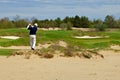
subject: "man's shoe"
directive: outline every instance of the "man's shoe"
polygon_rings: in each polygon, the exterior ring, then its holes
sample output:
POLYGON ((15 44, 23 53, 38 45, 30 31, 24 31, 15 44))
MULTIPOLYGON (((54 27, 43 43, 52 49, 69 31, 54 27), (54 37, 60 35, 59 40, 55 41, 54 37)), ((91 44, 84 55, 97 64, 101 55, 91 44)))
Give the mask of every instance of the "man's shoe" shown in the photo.
POLYGON ((33 50, 34 50, 34 48, 30 48, 33 50))

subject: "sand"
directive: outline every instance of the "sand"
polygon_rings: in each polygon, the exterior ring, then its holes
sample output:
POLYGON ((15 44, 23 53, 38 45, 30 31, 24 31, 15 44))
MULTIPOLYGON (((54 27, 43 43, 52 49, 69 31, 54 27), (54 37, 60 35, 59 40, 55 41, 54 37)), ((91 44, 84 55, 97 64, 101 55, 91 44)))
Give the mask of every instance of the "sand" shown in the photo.
POLYGON ((84 59, 85 58, 71 57, 73 58, 59 57, 57 56, 51 59, 46 59, 40 58, 34 55, 29 59, 25 59, 21 56, 12 56, 8 58, 7 58, 4 56, 0 56, 0 80, 120 80, 120 52, 115 52, 110 50, 108 51, 100 51, 104 56, 105 57, 104 59, 100 58, 84 59))
POLYGON ((0 38, 11 39, 16 40, 14 39, 19 39, 21 37, 15 36, 0 36, 0 38))
POLYGON ((109 38, 109 36, 103 36, 105 37, 99 36, 75 36, 75 38, 84 39, 90 39, 103 38, 109 38))
POLYGON ((103 37, 97 36, 93 36, 95 37, 89 36, 75 36, 75 38, 79 38, 88 39, 98 38, 102 38, 103 37))

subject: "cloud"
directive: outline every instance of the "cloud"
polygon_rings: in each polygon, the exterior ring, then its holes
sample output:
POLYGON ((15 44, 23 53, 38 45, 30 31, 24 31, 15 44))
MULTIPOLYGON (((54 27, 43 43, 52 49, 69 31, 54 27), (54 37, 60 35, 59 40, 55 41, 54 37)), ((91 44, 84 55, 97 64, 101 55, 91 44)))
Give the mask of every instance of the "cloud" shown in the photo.
POLYGON ((8 3, 13 1, 5 0, 0 0, 0 3, 8 3))
POLYGON ((105 5, 120 5, 120 0, 13 0, 15 1, 11 0, 13 1, 9 0, 1 0, 0 3, 12 3, 10 4, 3 4, 6 6, 7 5, 13 7, 29 7, 33 6, 31 7, 38 6, 38 7, 45 6, 56 6, 54 7, 58 6, 67 7, 72 7, 70 6, 74 7, 78 6, 76 7, 97 7, 105 5))
POLYGON ((66 16, 73 16, 77 15, 82 16, 87 16, 91 18, 101 18, 105 16, 105 15, 112 14, 118 17, 119 17, 120 11, 119 12, 120 8, 120 0, 0 0, 1 8, 0 6, 1 13, 0 17, 6 16, 10 17, 8 16, 15 16, 16 14, 24 17, 26 16, 30 17, 30 16, 32 17, 33 16, 41 18, 54 18, 59 17, 64 18, 66 16))

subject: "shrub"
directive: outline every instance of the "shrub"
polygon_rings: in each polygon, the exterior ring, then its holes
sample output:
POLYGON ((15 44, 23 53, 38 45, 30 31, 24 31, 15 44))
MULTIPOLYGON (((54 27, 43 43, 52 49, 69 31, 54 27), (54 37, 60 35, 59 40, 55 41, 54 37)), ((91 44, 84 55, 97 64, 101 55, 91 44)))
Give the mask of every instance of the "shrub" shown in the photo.
POLYGON ((68 23, 61 23, 60 26, 61 30, 72 30, 72 26, 73 26, 71 22, 66 22, 68 23))
POLYGON ((97 31, 105 31, 106 27, 106 25, 102 23, 103 24, 99 24, 95 25, 95 27, 97 31))
POLYGON ((67 24, 65 23, 61 23, 60 26, 61 30, 66 30, 67 28, 67 24))
POLYGON ((73 26, 71 22, 68 22, 67 25, 67 30, 72 30, 72 26, 73 26))

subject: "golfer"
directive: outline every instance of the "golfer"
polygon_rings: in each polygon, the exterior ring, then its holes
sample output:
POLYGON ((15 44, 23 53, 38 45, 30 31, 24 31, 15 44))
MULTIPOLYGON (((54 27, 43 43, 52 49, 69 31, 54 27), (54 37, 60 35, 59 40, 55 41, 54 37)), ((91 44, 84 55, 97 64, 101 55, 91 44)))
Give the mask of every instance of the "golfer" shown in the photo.
POLYGON ((33 26, 30 22, 30 24, 28 24, 27 29, 30 30, 30 34, 29 32, 30 36, 30 45, 32 50, 36 49, 35 48, 36 42, 36 35, 38 24, 36 22, 33 26))

